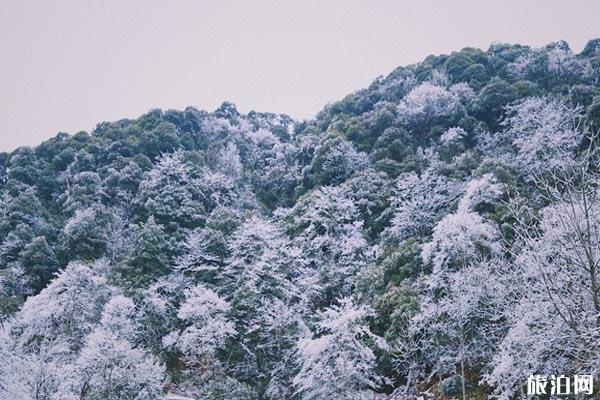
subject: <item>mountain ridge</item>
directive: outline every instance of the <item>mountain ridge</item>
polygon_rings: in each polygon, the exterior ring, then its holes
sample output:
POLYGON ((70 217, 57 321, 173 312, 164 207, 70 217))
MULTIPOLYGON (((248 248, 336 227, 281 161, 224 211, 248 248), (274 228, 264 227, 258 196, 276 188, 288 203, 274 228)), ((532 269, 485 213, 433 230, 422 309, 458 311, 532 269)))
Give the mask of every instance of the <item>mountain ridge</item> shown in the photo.
POLYGON ((563 41, 537 49, 520 45, 494 44, 486 51, 468 48, 397 69, 364 88, 324 107, 314 119, 298 121, 286 115, 263 112, 241 113, 227 101, 216 110, 152 110, 138 118, 99 123, 93 132, 61 133, 35 146, 0 154, 0 353, 7 362, 0 369, 0 398, 34 398, 34 390, 42 390, 47 398, 117 399, 143 392, 143 399, 159 399, 167 390, 198 399, 412 399, 420 396, 516 399, 529 374, 596 373, 597 365, 578 362, 596 355, 585 340, 565 338, 561 331, 581 332, 581 337, 600 338, 593 312, 599 303, 594 260, 599 229, 580 232, 582 225, 600 227, 596 144, 600 123, 600 39, 594 39, 576 56, 563 41), (98 366, 105 365, 119 377, 117 383, 98 366), (549 288, 546 277, 559 277, 549 288))

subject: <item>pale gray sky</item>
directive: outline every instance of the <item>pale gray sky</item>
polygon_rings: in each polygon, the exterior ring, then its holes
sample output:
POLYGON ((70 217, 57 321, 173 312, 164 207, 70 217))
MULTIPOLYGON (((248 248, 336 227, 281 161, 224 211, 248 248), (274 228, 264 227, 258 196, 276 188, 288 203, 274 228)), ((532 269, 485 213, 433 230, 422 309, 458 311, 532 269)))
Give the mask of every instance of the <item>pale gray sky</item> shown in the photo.
POLYGON ((330 1, 326 0, 232 1, 147 1, 102 0, 98 1, 2 0, 0 10, 0 151, 37 143, 61 131, 72 133, 93 128, 97 122, 137 117, 152 108, 183 108, 189 105, 212 111, 224 100, 234 101, 243 112, 252 110, 282 112, 298 118, 310 118, 327 103, 368 85, 375 77, 389 73, 394 67, 416 62, 431 54, 447 53, 468 46, 486 49, 492 42, 519 43, 540 46, 559 39, 567 40, 574 51, 579 52, 590 38, 600 37, 600 1, 422 1, 330 1))

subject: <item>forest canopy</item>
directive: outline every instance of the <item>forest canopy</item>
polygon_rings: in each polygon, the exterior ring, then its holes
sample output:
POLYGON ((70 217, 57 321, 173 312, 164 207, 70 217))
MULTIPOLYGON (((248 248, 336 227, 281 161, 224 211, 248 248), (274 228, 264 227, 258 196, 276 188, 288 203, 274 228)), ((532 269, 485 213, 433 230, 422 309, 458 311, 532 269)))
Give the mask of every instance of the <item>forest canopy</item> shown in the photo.
POLYGON ((0 400, 19 399, 152 400, 172 393, 196 399, 261 400, 342 400, 440 398, 483 399, 493 395, 506 400, 519 398, 529 374, 600 375, 600 201, 597 144, 600 131, 600 39, 593 39, 576 55, 564 41, 538 48, 498 43, 485 50, 468 48, 396 69, 367 87, 326 106, 314 119, 299 121, 285 115, 257 112, 242 114, 228 101, 212 113, 195 109, 152 111, 138 118, 99 123, 92 132, 60 133, 35 147, 21 147, 0 157, 0 400))

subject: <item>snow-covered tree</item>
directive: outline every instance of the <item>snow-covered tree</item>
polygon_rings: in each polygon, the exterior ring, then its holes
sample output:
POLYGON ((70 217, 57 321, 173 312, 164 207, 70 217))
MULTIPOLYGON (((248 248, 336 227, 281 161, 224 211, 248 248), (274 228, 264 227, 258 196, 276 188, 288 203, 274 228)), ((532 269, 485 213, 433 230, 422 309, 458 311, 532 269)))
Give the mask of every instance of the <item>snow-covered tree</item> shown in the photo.
POLYGON ((156 221, 168 227, 182 226, 191 228, 199 226, 204 220, 206 211, 201 201, 201 194, 196 183, 191 165, 185 161, 182 151, 169 154, 164 154, 158 158, 152 170, 148 172, 141 183, 134 203, 140 207, 142 213, 147 216, 153 215, 156 221))
POLYGON ((133 347, 131 343, 121 338, 115 338, 114 333, 103 329, 98 329, 87 337, 86 343, 79 356, 75 367, 78 385, 74 385, 72 398, 96 400, 103 399, 117 400, 124 399, 154 400, 159 399, 162 394, 165 383, 165 370, 151 355, 147 354, 141 349, 133 347))
POLYGON ((156 359, 141 348, 137 348, 132 341, 135 330, 134 322, 135 306, 132 300, 122 296, 117 296, 110 300, 106 305, 101 317, 100 326, 87 336, 83 347, 76 360, 70 380, 64 383, 61 389, 64 397, 68 398, 86 400, 119 400, 124 399, 147 400, 158 400, 162 394, 165 384, 165 370, 156 359))
POLYGON ((426 380, 436 376, 441 381, 444 377, 459 378, 462 398, 466 400, 467 369, 489 363, 496 353, 498 343, 505 333, 506 327, 502 315, 510 304, 510 278, 505 276, 506 269, 510 267, 509 263, 499 258, 475 261, 459 270, 446 274, 443 292, 429 289, 424 290, 420 299, 420 311, 410 321, 407 335, 396 342, 398 358, 396 362, 403 365, 409 374, 413 373, 408 385, 415 385, 422 379, 426 380), (430 376, 416 376, 410 368, 422 370, 429 368, 430 376), (419 365, 414 365, 415 359, 419 365))
POLYGON ((218 163, 218 167, 222 173, 234 179, 240 178, 242 171, 242 165, 238 149, 234 142, 228 142, 225 148, 223 148, 219 154, 218 163))
POLYGON ((466 368, 484 360, 489 361, 495 344, 500 334, 490 335, 485 329, 493 330, 494 310, 501 304, 493 305, 498 299, 503 300, 500 281, 495 278, 497 268, 504 268, 501 260, 492 263, 489 259, 500 255, 499 233, 496 227, 477 212, 481 205, 497 203, 501 190, 490 174, 470 181, 459 202, 457 211, 442 218, 434 228, 431 240, 423 246, 422 255, 424 262, 432 264, 432 271, 413 284, 421 293, 419 311, 408 321, 406 334, 398 339, 398 362, 408 375, 406 388, 407 392, 421 379, 428 379, 416 373, 413 369, 432 371, 429 379, 434 376, 441 382, 444 378, 458 377, 462 391, 462 397, 466 400, 466 368))
POLYGON ((9 333, 5 330, 0 330, 0 356, 2 360, 0 364, 0 400, 27 399, 33 398, 28 391, 31 386, 31 381, 33 370, 31 366, 30 360, 23 355, 15 351, 10 338, 9 333))
POLYGON ((588 152, 566 178, 556 175, 553 180, 540 182, 540 186, 550 204, 537 215, 530 212, 517 201, 513 203, 512 212, 518 222, 515 233, 517 239, 511 251, 514 258, 512 269, 514 288, 511 295, 512 305, 504 315, 510 327, 493 362, 493 369, 487 376, 486 381, 493 385, 502 399, 508 399, 516 393, 522 383, 522 377, 531 374, 599 374, 600 351, 597 344, 600 339, 600 300, 598 271, 600 247, 600 222, 598 188, 599 179, 595 172, 588 170, 594 159, 588 152))
POLYGON ((507 107, 509 116, 503 123, 506 128, 505 133, 516 149, 515 164, 531 180, 537 175, 568 168, 573 161, 574 153, 584 137, 583 132, 575 126, 578 110, 571 108, 560 99, 535 97, 526 99, 514 105, 507 107))
MULTIPOLYGON (((459 269, 470 261, 479 259, 483 257, 499 253, 501 249, 499 242, 499 233, 497 228, 474 210, 474 206, 489 198, 498 197, 499 191, 497 185, 490 183, 490 177, 486 176, 478 180, 474 180, 470 182, 465 193, 459 203, 457 211, 442 218, 434 228, 431 240, 423 246, 422 255, 424 261, 432 264, 435 277, 437 273, 442 274, 445 271, 459 269)), ((440 279, 445 280, 441 274, 440 279)))
POLYGON ((34 233, 41 234, 48 229, 48 224, 44 215, 44 208, 38 196, 38 192, 36 188, 16 181, 9 181, 5 188, 1 193, 0 224, 0 234, 4 237, 21 224, 29 227, 34 233))
POLYGON ((258 217, 251 217, 236 230, 228 244, 230 252, 222 271, 223 293, 232 306, 231 312, 241 339, 240 345, 245 353, 236 367, 244 377, 258 377, 266 375, 270 382, 271 366, 290 354, 293 340, 286 336, 297 334, 300 315, 282 311, 286 309, 293 310, 299 298, 299 292, 294 280, 297 274, 293 267, 296 263, 293 257, 296 253, 291 244, 279 227, 272 223, 258 217))
MULTIPOLYGON (((460 185, 441 174, 437 170, 437 166, 435 162, 420 174, 410 172, 399 175, 396 181, 396 185, 391 203, 395 208, 395 213, 390 225, 386 230, 385 234, 400 242, 409 238, 423 239, 430 235, 436 220, 441 217, 441 213, 451 206, 459 194, 460 185)), ((431 153, 430 158, 436 156, 431 153)))
POLYGON ((13 380, 19 382, 24 386, 20 389, 27 393, 24 399, 50 399, 57 398, 63 384, 69 382, 74 362, 79 351, 84 347, 88 336, 93 330, 101 316, 102 308, 114 290, 108 286, 104 276, 107 266, 102 262, 97 262, 90 266, 73 263, 69 265, 44 289, 38 294, 28 298, 23 307, 3 328, 0 333, 6 341, 3 348, 8 350, 14 355, 8 360, 17 364, 13 380))
POLYGON ((120 208, 113 208, 108 210, 108 222, 105 230, 106 244, 106 257, 114 264, 121 262, 127 253, 133 246, 134 238, 132 234, 133 229, 129 224, 129 220, 126 211, 120 208))
POLYGON ((17 342, 24 347, 33 346, 35 351, 36 343, 40 340, 65 340, 74 350, 81 347, 86 335, 90 333, 100 316, 102 310, 112 291, 105 277, 105 272, 108 267, 104 261, 98 261, 90 265, 86 265, 79 263, 72 263, 62 270, 50 284, 38 294, 28 298, 13 323, 13 328, 17 328, 18 333, 17 342))
POLYGON ((61 197, 63 203, 66 211, 72 213, 79 209, 83 209, 91 207, 98 204, 101 204, 105 197, 104 188, 103 190, 101 179, 98 173, 91 171, 82 171, 69 178, 67 190, 61 197))
POLYGON ((460 99, 458 95, 444 87, 431 82, 424 82, 410 91, 402 100, 398 107, 398 113, 404 118, 408 120, 416 120, 423 119, 428 120, 432 118, 449 116, 456 112, 460 104, 460 99))
POLYGON ((66 223, 63 229, 61 240, 62 244, 62 250, 67 256, 68 260, 92 260, 100 257, 105 253, 108 240, 107 233, 107 227, 111 217, 103 206, 96 205, 91 207, 75 210, 73 215, 66 223))
POLYGON ((288 204, 297 180, 300 174, 300 168, 295 158, 297 150, 296 146, 290 143, 284 142, 269 130, 263 128, 256 131, 245 132, 244 136, 247 140, 244 158, 245 163, 253 190, 260 199, 269 207, 274 207, 280 204, 288 204))
POLYGON ((58 265, 56 250, 49 241, 52 230, 48 222, 36 188, 14 180, 9 180, 0 193, 0 273, 4 275, 5 284, 2 296, 5 300, 0 302, 6 304, 3 311, 8 313, 16 306, 21 304, 25 297, 42 289, 49 281, 57 269, 58 265))
POLYGON ((199 191, 204 209, 209 213, 220 207, 242 208, 251 210, 256 207, 256 201, 253 194, 240 185, 231 177, 220 172, 213 171, 209 169, 203 169, 200 177, 194 183, 195 189, 199 191))
POLYGON ((174 332, 163 338, 163 344, 167 347, 174 347, 180 350, 185 358, 185 362, 191 367, 197 367, 204 373, 214 367, 216 350, 223 348, 228 338, 236 334, 233 323, 229 321, 227 315, 230 310, 230 305, 214 292, 200 284, 186 290, 185 300, 179 309, 177 315, 187 326, 180 332, 174 332))
POLYGON ((316 149, 317 154, 314 163, 318 164, 317 179, 320 183, 327 185, 336 185, 345 181, 354 175, 363 171, 369 166, 369 160, 365 153, 357 151, 351 142, 336 137, 325 141, 322 146, 316 149))
POLYGON ((114 295, 105 305, 101 316, 100 323, 102 327, 120 337, 129 340, 134 340, 137 334, 138 328, 135 321, 136 317, 136 306, 132 299, 129 298, 122 295, 114 295))
POLYGON ((221 274, 226 284, 223 291, 227 297, 238 303, 248 305, 264 296, 285 300, 290 299, 295 295, 292 283, 293 271, 288 254, 290 246, 289 242, 279 227, 274 224, 259 217, 251 217, 236 229, 228 243, 229 255, 221 274))
POLYGON ((196 275, 200 275, 205 279, 207 274, 218 270, 223 263, 226 252, 226 241, 224 235, 220 231, 209 228, 201 228, 193 230, 189 233, 183 245, 183 254, 177 258, 173 267, 174 270, 196 275))
POLYGON ((314 336, 302 338, 298 343, 301 369, 294 379, 294 384, 304 400, 358 400, 378 398, 375 391, 381 387, 385 381, 375 370, 376 360, 374 350, 388 347, 383 339, 375 335, 369 330, 367 319, 373 313, 368 307, 355 304, 349 297, 339 300, 339 305, 334 305, 318 314, 317 331, 314 336))
POLYGON ((364 236, 358 209, 343 187, 322 187, 300 200, 291 212, 290 230, 296 233, 293 243, 301 251, 302 281, 304 296, 311 301, 327 302, 336 297, 350 294, 354 286, 357 273, 368 266, 374 254, 364 236))

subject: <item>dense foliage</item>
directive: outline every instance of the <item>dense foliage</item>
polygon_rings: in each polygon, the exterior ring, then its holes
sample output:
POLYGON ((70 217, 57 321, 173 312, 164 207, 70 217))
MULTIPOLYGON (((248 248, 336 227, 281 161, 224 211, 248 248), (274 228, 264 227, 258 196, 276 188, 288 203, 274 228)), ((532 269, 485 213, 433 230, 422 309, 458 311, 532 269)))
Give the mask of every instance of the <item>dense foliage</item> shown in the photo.
POLYGON ((528 374, 600 374, 600 199, 595 140, 600 129, 600 39, 590 41, 580 54, 573 54, 564 41, 538 49, 517 45, 494 44, 486 51, 470 48, 397 69, 363 89, 325 107, 313 121, 296 121, 286 115, 252 112, 243 116, 228 102, 212 113, 189 108, 183 111, 152 111, 138 119, 99 124, 92 133, 59 134, 34 148, 24 147, 0 155, 0 399, 158 399, 170 392, 198 399, 340 400, 411 399, 417 396, 479 398, 494 394, 503 399, 517 399, 528 374))

